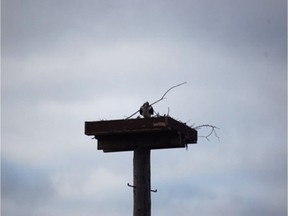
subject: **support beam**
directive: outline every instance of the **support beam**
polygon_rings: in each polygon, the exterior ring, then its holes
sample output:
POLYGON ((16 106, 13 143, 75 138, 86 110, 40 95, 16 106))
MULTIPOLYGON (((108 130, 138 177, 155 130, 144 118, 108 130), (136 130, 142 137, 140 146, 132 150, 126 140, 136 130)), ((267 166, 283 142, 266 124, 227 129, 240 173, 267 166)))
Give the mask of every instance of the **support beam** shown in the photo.
POLYGON ((134 174, 134 203, 133 216, 151 216, 151 181, 150 177, 151 173, 150 168, 150 149, 146 148, 138 148, 134 150, 133 166, 134 174))
POLYGON ((128 186, 133 187, 134 199, 133 212, 133 216, 151 216, 151 192, 155 192, 158 190, 151 190, 150 167, 150 153, 152 149, 182 148, 187 147, 188 143, 197 144, 197 131, 183 123, 176 120, 168 116, 160 116, 158 117, 144 118, 101 121, 85 122, 85 134, 93 137, 98 140, 98 149, 107 152, 130 151, 134 151, 133 166, 133 185, 128 184, 128 186))
POLYGON ((167 116, 162 117, 145 118, 135 119, 116 120, 104 121, 85 122, 85 135, 94 136, 98 141, 98 149, 107 152, 132 151, 138 148, 160 149, 173 148, 186 148, 188 143, 197 144, 197 131, 187 125, 167 116))

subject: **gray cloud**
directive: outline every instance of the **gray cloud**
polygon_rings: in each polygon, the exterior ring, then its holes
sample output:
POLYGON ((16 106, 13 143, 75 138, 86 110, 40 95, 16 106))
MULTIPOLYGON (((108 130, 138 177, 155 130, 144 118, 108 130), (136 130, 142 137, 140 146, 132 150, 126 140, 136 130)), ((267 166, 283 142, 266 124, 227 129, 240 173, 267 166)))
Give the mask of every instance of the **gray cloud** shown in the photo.
MULTIPOLYGON (((125 185, 132 180, 132 153, 105 154, 97 150, 95 141, 84 135, 84 121, 121 118, 135 112, 144 101, 155 101, 171 86, 187 80, 187 84, 168 93, 167 98, 153 107, 160 114, 166 114, 169 106, 171 116, 190 125, 207 123, 214 124, 221 128, 218 132, 220 140, 213 136, 210 141, 199 139, 198 144, 190 146, 188 151, 181 149, 152 152, 152 186, 160 191, 153 195, 153 213, 159 215, 187 215, 191 213, 201 215, 286 215, 287 163, 287 115, 286 4, 285 0, 267 1, 209 1, 124 1, 33 1, 3 0, 2 6, 2 155, 5 159, 2 165, 2 202, 3 214, 10 215, 61 215, 127 215, 132 213, 132 190, 125 185)), ((206 130, 200 130, 199 134, 205 134, 206 130)))
POLYGON ((269 52, 268 47, 275 46, 283 57, 285 50, 282 45, 286 39, 286 13, 284 0, 270 1, 261 1, 255 0, 247 2, 239 1, 223 1, 215 3, 214 1, 185 1, 177 2, 169 1, 145 2, 125 1, 116 3, 112 1, 86 1, 80 3, 76 1, 54 1, 36 2, 32 1, 20 2, 14 1, 3 1, 3 37, 3 51, 8 53, 13 52, 14 55, 22 51, 30 53, 34 50, 39 53, 48 49, 51 45, 56 46, 69 38, 82 36, 83 40, 93 40, 100 44, 119 41, 148 40, 156 38, 162 39, 167 38, 176 40, 201 41, 205 40, 219 44, 223 47, 231 48, 245 45, 263 47, 265 53, 269 52))
POLYGON ((54 198, 55 192, 53 188, 52 183, 49 177, 45 171, 40 169, 39 167, 35 168, 25 165, 21 165, 9 162, 4 159, 1 162, 1 184, 2 214, 5 215, 17 215, 26 214, 33 215, 33 213, 37 213, 37 210, 43 206, 44 206, 54 198))

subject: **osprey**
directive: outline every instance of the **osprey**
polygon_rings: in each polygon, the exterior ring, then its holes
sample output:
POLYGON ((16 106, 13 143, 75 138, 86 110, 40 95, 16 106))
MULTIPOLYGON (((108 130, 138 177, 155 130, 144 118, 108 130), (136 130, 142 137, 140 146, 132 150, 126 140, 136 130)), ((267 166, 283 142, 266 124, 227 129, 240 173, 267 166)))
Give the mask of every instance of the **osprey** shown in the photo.
POLYGON ((145 118, 150 118, 154 113, 153 107, 149 105, 149 102, 146 102, 141 106, 139 111, 141 115, 145 118))

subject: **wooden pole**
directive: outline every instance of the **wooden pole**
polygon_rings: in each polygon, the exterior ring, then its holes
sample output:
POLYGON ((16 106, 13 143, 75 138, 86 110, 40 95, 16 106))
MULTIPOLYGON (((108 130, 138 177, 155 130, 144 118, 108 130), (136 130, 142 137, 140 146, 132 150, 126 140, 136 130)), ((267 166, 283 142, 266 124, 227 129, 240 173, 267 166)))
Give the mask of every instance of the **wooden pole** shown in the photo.
POLYGON ((150 177, 151 173, 150 168, 150 149, 146 148, 136 148, 138 149, 134 149, 133 167, 134 175, 134 199, 133 216, 151 216, 151 181, 150 177))

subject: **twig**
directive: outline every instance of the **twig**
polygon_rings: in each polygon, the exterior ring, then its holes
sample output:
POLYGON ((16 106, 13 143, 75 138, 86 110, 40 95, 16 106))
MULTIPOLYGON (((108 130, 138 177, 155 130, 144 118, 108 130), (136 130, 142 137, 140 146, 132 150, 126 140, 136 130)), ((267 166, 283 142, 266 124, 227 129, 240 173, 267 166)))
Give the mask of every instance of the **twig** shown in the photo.
MULTIPOLYGON (((187 83, 188 82, 184 82, 182 83, 181 83, 177 85, 173 86, 166 91, 161 98, 149 105, 151 106, 159 102, 164 99, 166 98, 164 98, 167 93, 174 88, 178 87, 187 83)), ((135 115, 140 111, 138 109, 137 111, 130 115, 131 116, 126 117, 126 119, 129 119, 135 115)), ((169 115, 169 110, 168 113, 169 115)))
POLYGON ((212 125, 206 124, 203 125, 200 125, 195 127, 191 127, 196 130, 198 129, 198 130, 204 127, 212 128, 211 129, 211 130, 209 134, 204 136, 197 136, 199 137, 203 137, 207 139, 209 141, 210 141, 209 138, 213 133, 214 133, 214 134, 218 139, 219 141, 220 139, 216 131, 216 129, 221 129, 217 127, 212 125))
POLYGON ((178 87, 187 83, 188 82, 184 82, 182 83, 181 83, 177 85, 173 86, 166 91, 161 98, 149 105, 151 105, 151 106, 159 102, 164 99, 166 98, 164 98, 167 93, 174 88, 178 87))
POLYGON ((125 119, 129 119, 139 112, 139 110, 138 110, 132 114, 125 119))

